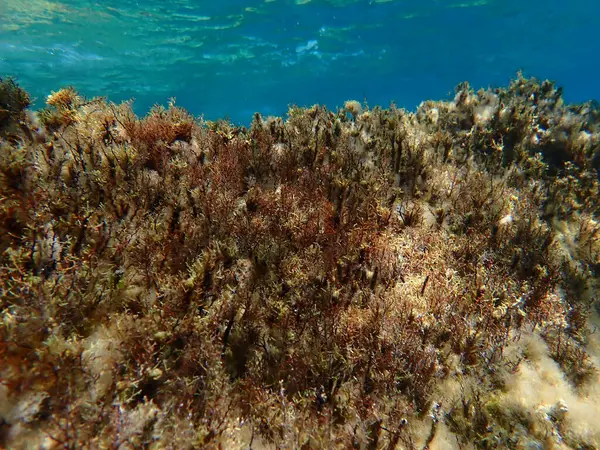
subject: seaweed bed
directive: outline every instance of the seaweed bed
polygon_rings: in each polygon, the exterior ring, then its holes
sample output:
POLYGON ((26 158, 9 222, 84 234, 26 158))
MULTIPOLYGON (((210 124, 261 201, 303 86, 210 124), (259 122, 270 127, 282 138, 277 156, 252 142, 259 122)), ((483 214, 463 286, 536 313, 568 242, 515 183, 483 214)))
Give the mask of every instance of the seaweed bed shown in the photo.
POLYGON ((507 88, 472 91, 467 84, 458 85, 454 101, 424 102, 414 114, 397 108, 380 109, 350 101, 335 112, 322 107, 290 108, 287 118, 255 116, 249 128, 194 118, 171 101, 168 108, 156 107, 139 119, 128 104, 114 104, 101 99, 83 99, 72 87, 50 94, 42 111, 29 111, 29 96, 10 78, 0 82, 0 447, 21 448, 405 448, 598 448, 600 444, 600 340, 594 332, 600 309, 596 296, 600 266, 599 222, 600 110, 596 104, 566 105, 554 84, 518 76, 507 88))

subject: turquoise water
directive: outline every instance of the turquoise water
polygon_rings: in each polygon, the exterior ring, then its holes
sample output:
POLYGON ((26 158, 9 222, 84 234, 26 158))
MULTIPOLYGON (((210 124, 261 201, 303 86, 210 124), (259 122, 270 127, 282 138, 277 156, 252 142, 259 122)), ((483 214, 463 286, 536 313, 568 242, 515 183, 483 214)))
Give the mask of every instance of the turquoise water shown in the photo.
POLYGON ((254 110, 267 114, 283 114, 289 104, 308 105, 319 103, 334 107, 349 99, 367 100, 370 105, 391 103, 412 109, 423 100, 447 98, 455 85, 466 79, 476 87, 505 84, 521 68, 527 76, 553 79, 564 86, 567 101, 581 101, 600 98, 600 48, 597 42, 600 23, 600 2, 593 0, 556 1, 552 0, 433 0, 347 1, 337 0, 203 1, 199 0, 99 1, 0 0, 0 75, 14 75, 36 98, 39 106, 49 92, 70 83, 87 96, 103 95, 116 102, 134 97, 136 110, 142 114, 154 103, 164 103, 171 97, 194 113, 212 119, 225 116, 237 122, 248 122, 254 110))

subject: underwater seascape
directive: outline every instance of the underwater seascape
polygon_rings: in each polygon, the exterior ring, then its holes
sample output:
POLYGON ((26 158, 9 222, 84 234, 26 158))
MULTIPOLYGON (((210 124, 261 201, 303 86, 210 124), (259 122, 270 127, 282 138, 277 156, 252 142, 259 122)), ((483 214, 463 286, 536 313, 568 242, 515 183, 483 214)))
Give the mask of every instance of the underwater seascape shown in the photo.
POLYGON ((600 27, 600 3, 589 1, 413 0, 115 1, 0 0, 0 449, 451 449, 600 449, 600 93, 597 31, 600 27))

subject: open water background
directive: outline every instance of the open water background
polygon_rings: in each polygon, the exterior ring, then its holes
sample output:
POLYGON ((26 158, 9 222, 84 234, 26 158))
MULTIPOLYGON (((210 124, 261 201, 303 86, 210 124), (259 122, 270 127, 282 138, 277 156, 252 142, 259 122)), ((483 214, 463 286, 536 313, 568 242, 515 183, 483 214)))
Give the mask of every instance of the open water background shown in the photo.
POLYGON ((468 80, 475 88, 504 85, 522 69, 526 76, 554 79, 565 88, 566 101, 577 102, 600 98, 600 1, 594 0, 379 0, 350 1, 336 0, 196 0, 98 1, 0 0, 0 76, 13 75, 36 99, 36 106, 42 106, 48 92, 70 84, 87 96, 103 95, 116 102, 135 97, 135 110, 142 115, 152 105, 175 97, 178 104, 207 119, 228 118, 239 123, 249 123, 254 110, 267 114, 284 114, 289 104, 306 106, 318 103, 334 108, 350 98, 386 106, 392 102, 412 110, 423 100, 449 98, 456 84, 468 80))

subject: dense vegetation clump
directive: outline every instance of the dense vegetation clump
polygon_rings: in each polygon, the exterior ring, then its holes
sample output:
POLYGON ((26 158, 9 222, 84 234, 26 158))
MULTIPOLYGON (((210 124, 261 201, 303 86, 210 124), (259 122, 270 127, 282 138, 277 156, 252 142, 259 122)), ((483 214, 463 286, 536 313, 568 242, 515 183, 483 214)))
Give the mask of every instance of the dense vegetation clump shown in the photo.
POLYGON ((0 138, 7 139, 12 135, 20 131, 20 126, 25 118, 25 110, 30 106, 30 97, 24 90, 19 87, 13 79, 9 78, 4 79, 0 77, 0 138))
POLYGON ((219 448, 521 448, 529 444, 592 449, 600 445, 600 430, 594 420, 599 382, 596 340, 590 333, 600 266, 598 175, 600 160, 600 113, 594 104, 566 106, 554 84, 520 77, 507 88, 474 92, 465 84, 458 87, 454 102, 424 102, 415 114, 396 108, 369 108, 351 101, 335 113, 323 107, 291 108, 286 119, 255 115, 250 128, 196 119, 173 103, 152 109, 145 118, 137 118, 129 105, 84 99, 71 87, 51 94, 43 111, 26 114, 28 96, 12 80, 0 80, 0 444, 13 448, 219 448), (532 391, 541 393, 551 378, 555 388, 542 398, 527 397, 524 374, 541 384, 532 391), (561 399, 550 398, 561 386, 561 399))

